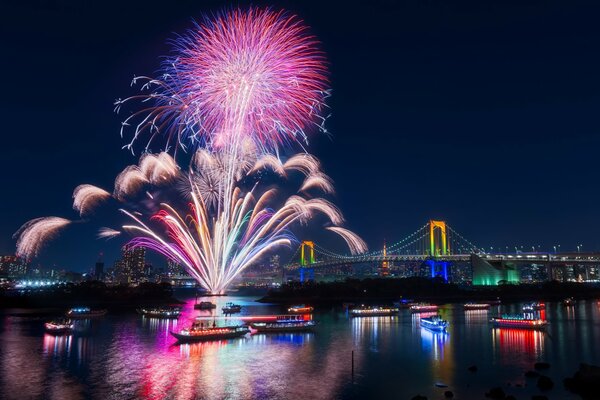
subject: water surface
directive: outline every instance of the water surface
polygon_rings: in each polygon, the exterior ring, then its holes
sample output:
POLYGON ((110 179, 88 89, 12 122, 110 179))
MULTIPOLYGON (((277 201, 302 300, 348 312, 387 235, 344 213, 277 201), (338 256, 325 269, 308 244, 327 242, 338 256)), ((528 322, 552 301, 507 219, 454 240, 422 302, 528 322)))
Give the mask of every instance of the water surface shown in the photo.
MULTIPOLYGON (((228 300, 244 305, 243 314, 277 314, 285 312, 281 306, 256 303, 249 297, 227 297, 208 299, 219 303, 216 311, 193 310, 194 297, 183 298, 187 302, 180 320, 162 320, 133 315, 109 315, 98 320, 78 321, 73 335, 55 336, 44 333, 42 318, 0 315, 0 399, 362 399, 408 399, 419 393, 434 399, 443 398, 444 390, 453 390, 456 399, 481 399, 485 391, 494 386, 501 386, 508 392, 525 399, 539 392, 533 380, 524 378, 523 373, 532 368, 535 361, 549 361, 552 367, 545 373, 555 381, 555 388, 545 394, 551 399, 578 399, 562 389, 562 379, 573 374, 581 361, 600 365, 600 304, 595 301, 579 302, 575 307, 567 308, 560 304, 547 304, 544 314, 551 324, 546 333, 522 330, 492 329, 488 321, 490 316, 505 312, 519 312, 521 304, 504 305, 488 311, 464 311, 460 305, 444 305, 440 312, 451 322, 447 334, 433 333, 420 327, 418 317, 404 310, 394 317, 349 318, 341 309, 318 310, 313 316, 319 323, 316 333, 288 334, 261 334, 225 341, 177 345, 168 332, 186 327, 194 316, 220 315, 220 307, 228 300), (476 364, 479 370, 473 374, 466 369, 476 364), (352 372, 352 351, 354 351, 354 376, 352 372), (436 382, 449 388, 435 387, 436 382)), ((217 323, 222 325, 234 322, 218 318, 217 323)))

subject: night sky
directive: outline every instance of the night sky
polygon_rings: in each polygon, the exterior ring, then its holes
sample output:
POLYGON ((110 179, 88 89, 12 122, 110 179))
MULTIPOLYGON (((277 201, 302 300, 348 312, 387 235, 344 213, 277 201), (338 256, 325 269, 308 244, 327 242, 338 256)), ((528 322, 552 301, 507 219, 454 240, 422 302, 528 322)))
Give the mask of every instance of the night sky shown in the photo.
MULTIPOLYGON (((318 156, 337 187, 336 204, 344 211, 349 227, 362 236, 372 249, 405 236, 432 218, 442 219, 479 246, 540 246, 546 250, 559 243, 564 251, 583 243, 583 250, 600 250, 600 180, 598 176, 600 85, 600 5, 558 1, 474 2, 376 0, 336 2, 318 1, 263 3, 299 14, 320 40, 330 62, 332 96, 329 102, 332 114, 326 125, 332 137, 313 132, 309 149, 318 156)), ((162 56, 170 53, 169 39, 191 27, 191 20, 232 4, 212 1, 7 1, 0 6, 2 96, 0 108, 2 125, 0 254, 14 253, 13 233, 29 218, 50 215, 78 218, 71 208, 72 189, 80 183, 91 183, 111 190, 115 174, 137 159, 121 147, 127 142, 119 137, 121 116, 113 113, 113 100, 136 93, 129 85, 133 75, 155 74, 162 56)), ((78 223, 48 245, 36 263, 85 271, 102 251, 111 266, 124 239, 96 241, 94 227, 78 223)), ((329 238, 319 242, 333 249, 344 250, 341 241, 329 238)))

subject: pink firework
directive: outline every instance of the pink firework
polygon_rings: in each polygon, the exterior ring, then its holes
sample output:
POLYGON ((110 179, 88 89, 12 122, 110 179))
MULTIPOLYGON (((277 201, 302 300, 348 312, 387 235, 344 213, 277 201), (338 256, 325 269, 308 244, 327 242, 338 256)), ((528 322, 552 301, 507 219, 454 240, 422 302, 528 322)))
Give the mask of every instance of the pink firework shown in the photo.
POLYGON ((143 130, 149 130, 154 135, 161 131, 177 138, 180 145, 185 146, 184 142, 195 141, 219 148, 249 137, 260 147, 273 148, 292 142, 306 142, 305 130, 312 126, 322 126, 324 103, 327 93, 327 72, 323 53, 318 48, 318 41, 309 34, 306 26, 295 16, 266 9, 251 8, 247 10, 236 9, 206 20, 175 41, 176 56, 165 64, 165 73, 161 79, 138 77, 134 81, 143 80, 145 93, 116 102, 117 110, 125 102, 132 99, 153 100, 153 105, 137 112, 124 121, 123 126, 135 126, 134 141, 143 130))

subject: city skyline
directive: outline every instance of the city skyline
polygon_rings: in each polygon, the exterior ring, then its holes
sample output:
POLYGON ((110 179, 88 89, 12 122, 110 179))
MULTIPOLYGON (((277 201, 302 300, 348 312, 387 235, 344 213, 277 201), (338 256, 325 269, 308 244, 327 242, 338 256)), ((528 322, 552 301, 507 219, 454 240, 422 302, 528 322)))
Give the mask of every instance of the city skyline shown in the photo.
MULTIPOLYGON (((482 6, 466 11, 457 6, 421 8, 415 5, 353 3, 344 10, 316 4, 294 5, 277 3, 302 17, 320 39, 328 56, 333 92, 329 104, 333 113, 325 124, 334 137, 316 133, 310 135, 310 149, 320 157, 325 169, 337 184, 337 202, 351 227, 374 249, 405 236, 429 219, 445 219, 481 247, 534 246, 550 251, 554 245, 570 251, 582 244, 585 251, 600 250, 594 228, 600 221, 596 200, 594 152, 599 141, 594 116, 599 101, 594 93, 600 84, 595 74, 600 61, 592 50, 600 35, 589 29, 593 23, 589 9, 568 6, 569 16, 562 20, 562 5, 538 5, 530 10, 508 5, 492 10, 482 6), (398 28, 389 22, 396 18, 405 23, 398 28), (345 18, 330 17, 339 11, 345 18)), ((24 69, 2 66, 4 75, 18 76, 15 80, 26 94, 38 87, 47 110, 17 92, 15 83, 8 84, 15 97, 3 100, 3 112, 14 113, 14 118, 5 118, 7 131, 19 132, 7 138, 3 186, 13 188, 3 201, 0 251, 7 255, 14 252, 13 232, 28 219, 45 215, 72 215, 67 205, 73 189, 80 181, 110 186, 111 176, 134 160, 129 152, 116 150, 127 143, 119 137, 120 118, 112 113, 112 100, 133 93, 127 86, 132 76, 157 70, 159 55, 167 53, 172 32, 190 27, 190 18, 223 7, 216 3, 171 9, 154 24, 131 22, 133 10, 126 6, 114 16, 107 8, 34 10, 32 21, 50 12, 65 27, 36 25, 26 32, 14 23, 7 26, 11 32, 24 35, 7 46, 12 60, 22 60, 24 69), (36 59, 36 68, 47 72, 54 79, 30 79, 35 74, 23 44, 42 29, 48 29, 48 37, 28 46, 43 46, 45 55, 36 59), (89 21, 96 31, 79 25, 68 17, 74 15, 97 15, 89 21), (33 107, 42 124, 23 124, 24 111, 33 107), (67 37, 72 28, 80 32, 79 38, 67 37), (132 40, 123 43, 123 34, 132 40)), ((57 264, 77 270, 93 266, 100 251, 113 260, 124 243, 118 239, 106 242, 94 240, 94 233, 82 225, 49 244, 38 261, 45 265, 57 264)), ((316 232, 299 230, 299 239, 320 239, 316 232)), ((343 242, 325 242, 330 247, 343 248, 343 242)), ((16 13, 32 11, 13 6, 16 13)))

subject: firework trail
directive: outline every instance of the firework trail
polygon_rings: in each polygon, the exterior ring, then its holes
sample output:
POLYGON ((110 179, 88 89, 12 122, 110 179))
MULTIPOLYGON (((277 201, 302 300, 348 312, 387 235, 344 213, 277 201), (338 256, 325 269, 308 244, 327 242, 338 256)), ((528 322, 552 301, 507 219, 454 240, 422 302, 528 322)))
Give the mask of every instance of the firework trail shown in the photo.
POLYGON ((158 132, 167 135, 167 149, 173 144, 185 148, 190 144, 205 144, 210 148, 220 148, 238 143, 241 137, 250 139, 261 148, 270 149, 296 142, 306 142, 305 130, 312 126, 322 127, 324 104, 327 93, 327 74, 324 55, 318 48, 319 44, 299 18, 281 11, 277 12, 269 9, 251 8, 247 10, 232 10, 197 24, 184 35, 175 40, 175 56, 165 62, 161 78, 135 77, 132 84, 142 83, 140 94, 115 102, 115 109, 118 113, 123 104, 137 100, 143 104, 143 108, 125 119, 122 124, 121 136, 129 126, 133 129, 133 140, 125 147, 129 148, 146 131, 151 135, 147 147, 158 132))
POLYGON ((344 228, 335 226, 326 227, 326 229, 336 233, 343 238, 346 242, 352 254, 358 254, 366 252, 367 247, 366 243, 362 239, 352 232, 344 228))
POLYGON ((72 221, 58 217, 42 217, 28 221, 12 236, 17 239, 16 254, 29 260, 37 255, 46 242, 56 236, 61 229, 72 223, 72 221))
POLYGON ((121 232, 117 230, 111 228, 105 227, 99 229, 97 236, 100 239, 110 239, 115 237, 121 235, 121 232))
POLYGON ((113 195, 117 200, 123 200, 140 191, 140 189, 146 185, 167 185, 177 180, 180 175, 179 167, 173 158, 167 152, 162 152, 157 155, 146 153, 140 159, 138 165, 127 166, 115 179, 113 195))
POLYGON ((87 184, 83 184, 76 187, 73 193, 73 209, 79 212, 81 216, 87 215, 101 202, 111 197, 111 194, 103 189, 87 184))

